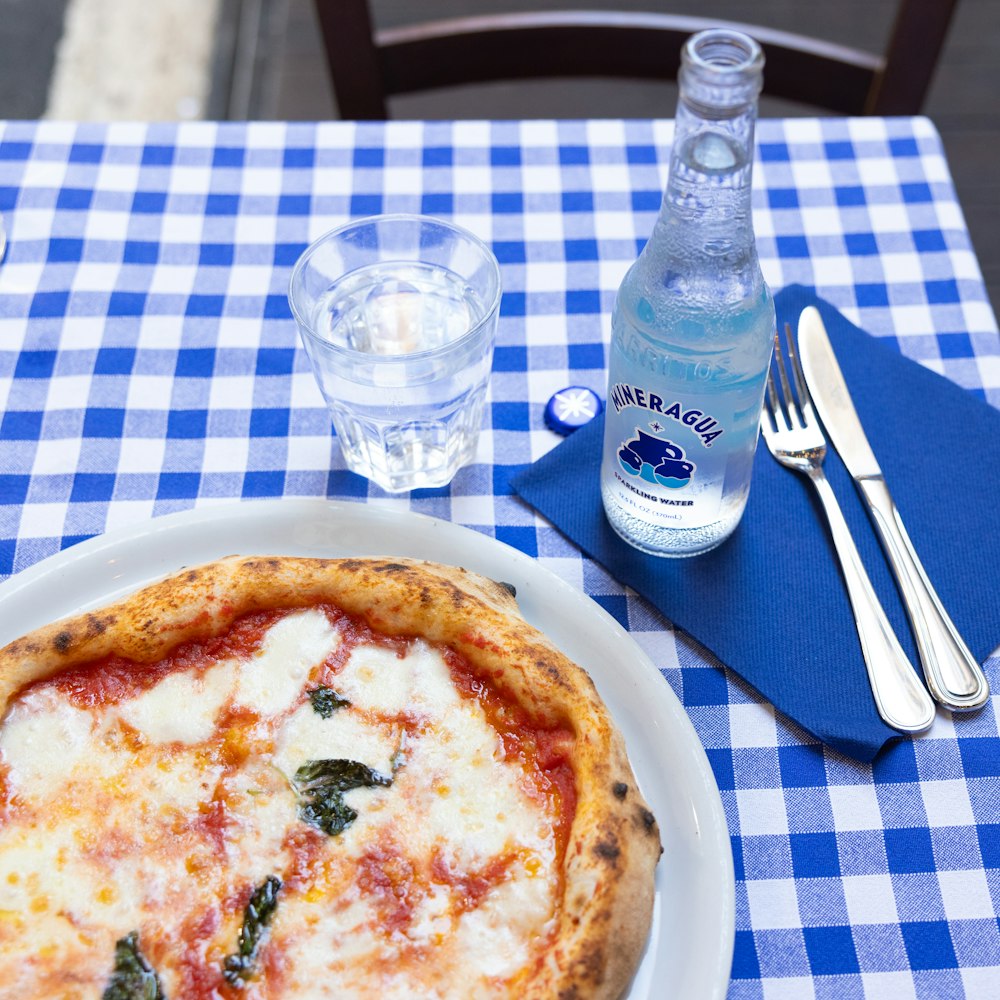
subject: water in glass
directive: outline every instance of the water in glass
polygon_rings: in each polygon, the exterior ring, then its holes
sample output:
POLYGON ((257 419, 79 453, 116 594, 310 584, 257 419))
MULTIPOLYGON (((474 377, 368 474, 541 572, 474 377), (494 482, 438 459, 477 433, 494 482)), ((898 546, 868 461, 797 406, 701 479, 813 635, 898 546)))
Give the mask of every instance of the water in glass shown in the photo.
POLYGON ((490 338, 475 337, 463 347, 461 339, 487 320, 487 307, 464 279, 444 267, 408 262, 384 262, 361 269, 334 283, 317 302, 313 325, 332 345, 392 361, 376 364, 368 379, 357 365, 320 365, 317 373, 349 466, 391 491, 442 485, 450 480, 457 469, 473 460, 483 413, 483 402, 491 365, 490 338))

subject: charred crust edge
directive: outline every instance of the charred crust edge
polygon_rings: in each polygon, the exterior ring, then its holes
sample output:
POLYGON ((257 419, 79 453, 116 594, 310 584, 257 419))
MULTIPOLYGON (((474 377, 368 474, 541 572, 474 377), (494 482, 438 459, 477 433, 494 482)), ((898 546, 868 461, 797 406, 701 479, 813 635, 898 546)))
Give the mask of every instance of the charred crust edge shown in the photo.
POLYGON ((390 562, 377 564, 372 567, 373 571, 377 573, 394 573, 409 572, 412 568, 400 563, 390 562))
POLYGON ((596 844, 594 850, 597 855, 610 863, 612 867, 615 867, 621 851, 616 842, 612 839, 600 841, 596 844))
POLYGON ((645 808, 640 808, 639 813, 639 817, 645 830, 651 833, 655 831, 657 826, 656 819, 652 812, 645 808))

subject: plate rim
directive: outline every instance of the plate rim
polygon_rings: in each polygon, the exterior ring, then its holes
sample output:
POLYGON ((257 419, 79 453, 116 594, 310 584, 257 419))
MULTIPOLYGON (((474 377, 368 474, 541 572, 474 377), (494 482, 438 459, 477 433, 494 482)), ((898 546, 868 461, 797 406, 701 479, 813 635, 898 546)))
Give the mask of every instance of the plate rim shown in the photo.
MULTIPOLYGON (((603 629, 630 648, 630 665, 640 682, 649 685, 659 708, 665 710, 673 727, 673 748, 682 750, 687 764, 692 770, 679 785, 695 808, 698 837, 707 835, 706 866, 713 871, 719 892, 714 965, 704 1000, 723 1000, 728 992, 735 939, 735 872, 724 806, 705 750, 679 699, 648 655, 623 626, 584 591, 574 586, 537 560, 499 540, 461 524, 378 501, 356 502, 309 497, 305 498, 274 498, 210 503, 113 528, 46 557, 0 583, 0 610, 20 594, 22 601, 52 577, 100 561, 142 538, 150 545, 174 533, 194 534, 218 521, 225 523, 273 514, 290 522, 333 519, 369 521, 410 522, 431 532, 443 532, 470 543, 474 563, 484 550, 522 570, 530 577, 537 576, 565 599, 586 609, 603 629)), ((135 589, 180 569, 185 564, 179 561, 163 572, 154 569, 140 582, 131 581, 114 591, 105 586, 102 595, 67 614, 106 604, 135 589)), ((0 615, 0 647, 36 625, 8 632, 0 615)), ((660 888, 647 950, 658 937, 660 888)), ((239 553, 246 555, 277 554, 266 549, 239 553)), ((375 552, 371 555, 403 555, 399 552, 375 552)), ((292 548, 309 546, 292 542, 292 548)), ((667 856, 660 865, 671 863, 667 856)))

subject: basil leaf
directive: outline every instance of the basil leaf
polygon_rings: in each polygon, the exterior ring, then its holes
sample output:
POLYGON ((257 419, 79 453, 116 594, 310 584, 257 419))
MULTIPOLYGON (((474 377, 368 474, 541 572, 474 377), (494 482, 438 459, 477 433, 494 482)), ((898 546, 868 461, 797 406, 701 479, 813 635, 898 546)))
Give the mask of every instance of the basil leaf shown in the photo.
POLYGON ((134 931, 125 937, 118 940, 115 946, 115 962, 113 971, 107 986, 102 995, 102 1000, 165 1000, 165 996, 156 973, 142 954, 140 949, 138 932, 134 931))
POLYGON ((238 951, 226 957, 223 964, 223 977, 229 984, 239 988, 244 986, 247 979, 251 973, 257 950, 267 925, 273 917, 277 904, 277 896, 282 884, 281 880, 274 876, 268 876, 266 880, 255 890, 245 908, 243 921, 238 940, 238 951))
POLYGON ((345 759, 323 759, 309 761, 297 769, 292 783, 299 798, 299 816, 305 822, 332 836, 339 834, 357 818, 358 813, 343 800, 343 792, 360 787, 389 787, 392 783, 392 778, 384 775, 359 762, 345 759))
POLYGON ((322 718, 329 718, 336 709, 349 706, 351 704, 349 700, 338 695, 332 688, 325 686, 320 686, 307 692, 313 708, 322 718))

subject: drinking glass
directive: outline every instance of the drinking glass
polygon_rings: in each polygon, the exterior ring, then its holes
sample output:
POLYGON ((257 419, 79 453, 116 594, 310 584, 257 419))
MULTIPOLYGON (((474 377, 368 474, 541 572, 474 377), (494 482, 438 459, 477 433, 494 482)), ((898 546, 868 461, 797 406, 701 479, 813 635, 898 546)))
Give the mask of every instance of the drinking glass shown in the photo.
POLYGON ((347 467, 391 492, 446 485, 475 454, 490 371, 501 290, 499 265, 489 248, 474 235, 451 223, 419 215, 385 215, 353 221, 320 237, 303 254, 293 270, 289 290, 290 305, 314 373, 329 408, 347 467))

